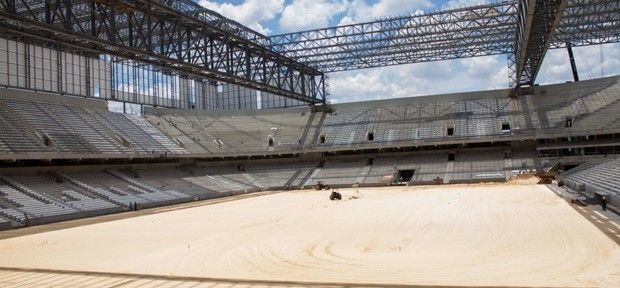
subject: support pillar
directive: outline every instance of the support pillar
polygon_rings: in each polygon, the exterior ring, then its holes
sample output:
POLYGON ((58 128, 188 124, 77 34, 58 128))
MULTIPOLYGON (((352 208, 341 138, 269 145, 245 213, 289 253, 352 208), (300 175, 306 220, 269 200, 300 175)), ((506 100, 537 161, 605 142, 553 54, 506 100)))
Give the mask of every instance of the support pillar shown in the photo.
POLYGON ((572 44, 568 42, 567 44, 566 42, 566 46, 568 53, 571 66, 573 78, 575 82, 578 82, 579 81, 579 77, 573 52, 572 48, 572 44))

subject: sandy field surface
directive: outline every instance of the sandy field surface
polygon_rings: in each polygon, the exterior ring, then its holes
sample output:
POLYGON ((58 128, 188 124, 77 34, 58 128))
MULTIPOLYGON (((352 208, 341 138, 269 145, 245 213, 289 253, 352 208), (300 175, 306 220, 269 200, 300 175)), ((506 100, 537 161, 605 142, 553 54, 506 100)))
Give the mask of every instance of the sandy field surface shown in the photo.
POLYGON ((294 191, 201 206, 0 240, 0 287, 35 287, 48 280, 53 286, 90 287, 218 287, 216 283, 245 287, 316 286, 311 283, 373 283, 415 285, 472 286, 618 287, 620 283, 620 246, 608 234, 619 230, 618 222, 598 213, 591 220, 543 185, 493 185, 363 188, 357 200, 355 189, 341 189, 343 201, 330 202, 326 191, 294 191), (612 225, 607 232, 594 224, 612 225))

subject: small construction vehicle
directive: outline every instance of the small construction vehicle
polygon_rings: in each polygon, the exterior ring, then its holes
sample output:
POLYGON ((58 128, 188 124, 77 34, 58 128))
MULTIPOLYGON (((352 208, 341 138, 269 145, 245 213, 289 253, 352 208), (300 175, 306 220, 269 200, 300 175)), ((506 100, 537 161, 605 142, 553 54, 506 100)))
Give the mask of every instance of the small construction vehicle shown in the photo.
POLYGON ((333 201, 336 200, 340 200, 342 199, 342 195, 338 192, 334 190, 333 189, 330 195, 329 199, 333 201))
POLYGON ((325 184, 321 181, 318 181, 316 185, 315 184, 314 189, 318 191, 321 190, 330 190, 331 187, 330 186, 325 184))

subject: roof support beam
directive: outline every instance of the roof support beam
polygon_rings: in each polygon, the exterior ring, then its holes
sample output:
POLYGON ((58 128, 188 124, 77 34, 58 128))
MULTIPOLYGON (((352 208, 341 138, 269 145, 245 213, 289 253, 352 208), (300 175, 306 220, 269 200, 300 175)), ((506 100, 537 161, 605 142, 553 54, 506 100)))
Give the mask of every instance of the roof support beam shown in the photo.
MULTIPOLYGON (((620 42, 620 0, 553 0, 549 1, 505 0, 475 6, 389 18, 368 22, 269 36, 267 40, 271 49, 327 72, 334 72, 406 64, 503 54, 509 55, 513 80, 511 86, 515 87, 522 74, 536 76, 545 50, 563 48, 568 41, 575 46, 620 42), (521 62, 519 78, 516 72, 516 61, 520 56, 521 62), (528 48, 537 55, 528 54, 528 48)), ((528 77, 525 82, 530 82, 528 77)))
POLYGON ((268 37, 270 49, 316 67, 325 72, 333 72, 394 65, 489 55, 506 54, 513 44, 516 14, 516 3, 506 2, 488 4, 379 20, 375 21, 272 36, 268 37))
POLYGON ((266 48, 260 35, 248 29, 231 30, 237 23, 230 21, 219 21, 218 15, 210 13, 190 0, 48 0, 44 1, 24 0, 15 2, 11 0, 0 0, 0 34, 16 37, 21 41, 56 47, 75 53, 93 55, 111 55, 145 64, 151 64, 167 71, 173 71, 184 77, 234 84, 309 103, 325 102, 322 85, 323 72, 266 48))
POLYGON ((516 73, 517 79, 516 86, 533 86, 545 56, 554 38, 555 31, 559 24, 565 8, 567 4, 567 0, 519 0, 517 18, 518 16, 517 25, 518 25, 515 49, 516 73))

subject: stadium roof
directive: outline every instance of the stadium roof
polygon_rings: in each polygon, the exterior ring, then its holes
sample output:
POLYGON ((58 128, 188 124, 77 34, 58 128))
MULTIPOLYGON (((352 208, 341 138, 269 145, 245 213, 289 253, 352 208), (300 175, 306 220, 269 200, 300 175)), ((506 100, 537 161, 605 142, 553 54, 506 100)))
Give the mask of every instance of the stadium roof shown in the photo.
POLYGON ((370 22, 298 32, 267 37, 188 0, 85 0, 15 1, 0 1, 0 34, 21 40, 40 43, 77 53, 106 54, 160 67, 164 71, 173 71, 180 75, 235 84, 310 103, 324 102, 328 95, 324 73, 393 65, 501 54, 509 55, 513 78, 513 87, 534 85, 547 50, 568 45, 576 46, 620 42, 620 0, 513 0, 385 19, 370 22))

